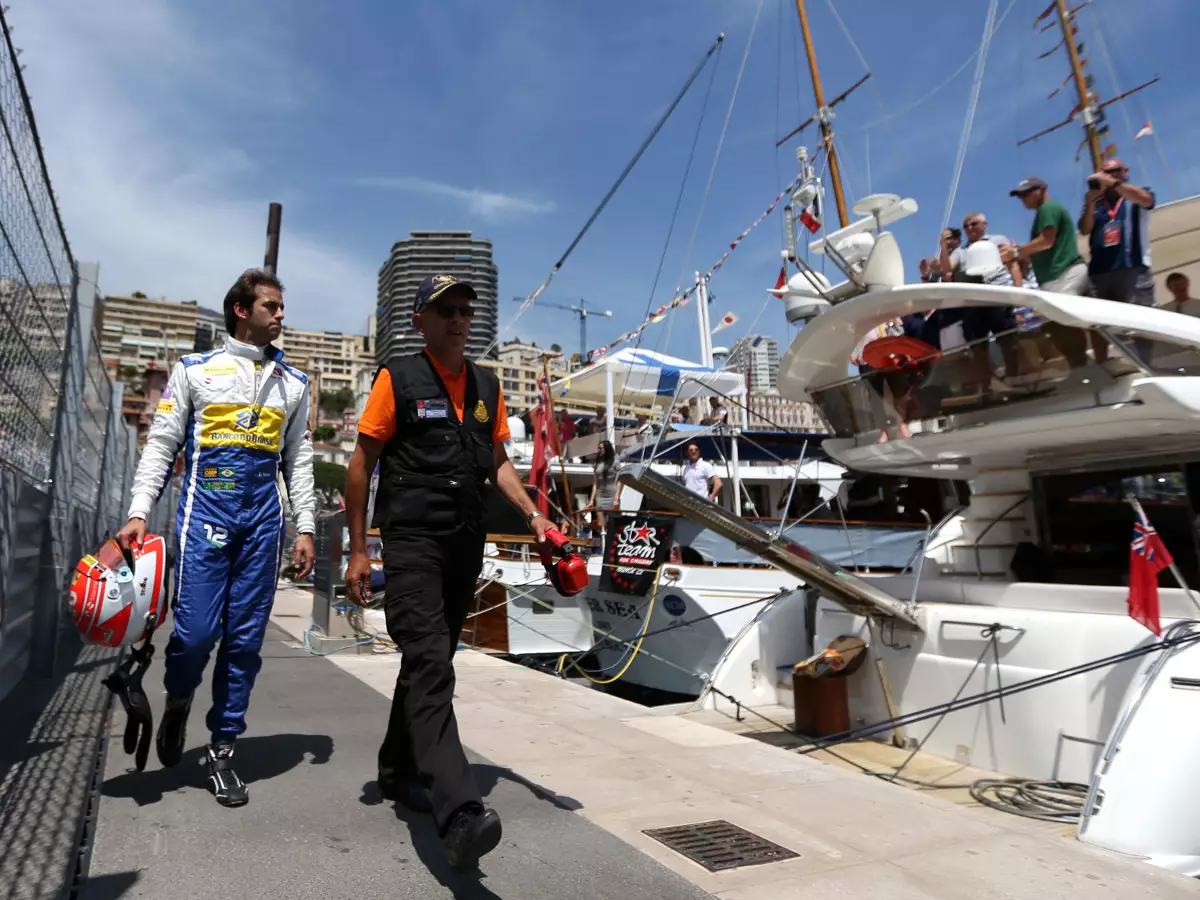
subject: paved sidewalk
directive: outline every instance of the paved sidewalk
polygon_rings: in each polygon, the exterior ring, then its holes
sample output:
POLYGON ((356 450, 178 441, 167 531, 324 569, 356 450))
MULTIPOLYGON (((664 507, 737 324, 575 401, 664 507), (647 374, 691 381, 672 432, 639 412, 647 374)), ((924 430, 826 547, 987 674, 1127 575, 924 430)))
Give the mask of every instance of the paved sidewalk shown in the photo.
MULTIPOLYGON (((1042 830, 1037 823, 980 809, 965 809, 662 711, 656 711, 469 650, 458 655, 457 716, 482 788, 505 822, 504 842, 470 877, 448 871, 431 821, 396 810, 373 791, 375 755, 399 661, 395 652, 314 657, 294 646, 309 623, 310 594, 281 590, 245 737, 239 743, 239 770, 251 785, 251 804, 240 810, 221 809, 205 790, 199 745, 204 739, 204 702, 193 707, 189 750, 180 768, 134 773, 117 740, 109 746, 85 900, 164 898, 181 893, 200 898, 504 898, 508 900, 700 900, 809 900, 844 895, 866 900, 1115 900, 1150 896, 1170 900, 1200 897, 1200 883, 1042 830), (798 853, 797 858, 713 874, 641 833, 646 829, 716 820, 726 820, 798 853)), ((158 661, 151 682, 162 678, 158 661)))
MULTIPOLYGON (((461 875, 448 870, 431 820, 382 801, 374 788, 375 754, 386 722, 389 699, 332 663, 291 647, 293 639, 272 625, 248 719, 249 731, 237 744, 238 771, 251 787, 251 804, 235 811, 219 807, 207 791, 201 758, 209 685, 199 691, 189 724, 189 749, 179 767, 163 771, 152 753, 147 772, 137 773, 120 746, 121 715, 114 716, 99 809, 99 825, 84 900, 123 898, 321 898, 504 898, 508 900, 627 900, 636 896, 661 900, 699 900, 709 895, 569 809, 578 805, 568 797, 554 798, 504 768, 473 754, 474 772, 489 802, 502 814, 505 832, 501 846, 481 862, 482 875, 461 875)), ((161 684, 162 658, 157 659, 146 684, 161 684)), ((161 714, 161 691, 155 691, 156 721, 161 714)), ((390 659, 363 659, 386 667, 390 659)))
MULTIPOLYGON (((662 710, 649 709, 576 684, 468 650, 457 657, 456 712, 464 741, 497 764, 512 769, 530 782, 580 805, 574 815, 595 823, 722 900, 815 900, 837 895, 870 900, 1124 900, 1145 896, 1168 900, 1200 897, 1200 882, 1056 834, 1034 821, 982 808, 967 808, 802 756, 662 710), (645 835, 642 830, 709 821, 721 818, 798 853, 798 858, 712 873, 645 835)), ((398 665, 396 654, 354 655, 338 653, 331 662, 384 694, 390 692, 398 665)), ((308 610, 277 621, 284 623, 308 622, 308 610)), ((279 613, 300 600, 282 597, 279 613)))

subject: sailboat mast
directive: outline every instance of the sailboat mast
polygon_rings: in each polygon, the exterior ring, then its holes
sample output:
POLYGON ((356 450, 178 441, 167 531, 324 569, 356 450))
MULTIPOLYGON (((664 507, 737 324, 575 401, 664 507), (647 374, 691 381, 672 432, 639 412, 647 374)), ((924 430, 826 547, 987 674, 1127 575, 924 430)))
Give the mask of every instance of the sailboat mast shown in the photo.
POLYGON ((1065 0, 1056 0, 1057 13, 1067 49, 1079 99, 1081 117, 1084 123, 1088 145, 1095 171, 1099 171, 1104 163, 1096 126, 1095 113, 1086 81, 1078 48, 1071 25, 1071 18, 1065 0))
MULTIPOLYGON (((817 108, 817 115, 824 145, 827 153, 830 174, 838 211, 841 227, 845 227, 849 224, 837 155, 832 138, 832 133, 814 48, 808 22, 804 0, 796 0, 796 4, 814 91, 817 108)), ((1059 0, 1060 6, 1064 0, 1059 0)))

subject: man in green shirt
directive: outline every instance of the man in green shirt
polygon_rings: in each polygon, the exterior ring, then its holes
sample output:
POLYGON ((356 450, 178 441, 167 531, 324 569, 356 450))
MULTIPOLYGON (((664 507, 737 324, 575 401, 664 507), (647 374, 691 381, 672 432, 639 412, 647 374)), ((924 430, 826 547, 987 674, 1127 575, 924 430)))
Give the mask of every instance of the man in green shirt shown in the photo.
MULTIPOLYGON (((1020 198, 1025 208, 1036 210, 1029 243, 1019 246, 1006 246, 1002 251, 1002 258, 1006 263, 1014 259, 1029 259, 1041 291, 1079 296, 1087 294, 1090 286, 1087 266, 1077 249, 1075 223, 1066 208, 1049 197, 1047 185, 1041 178, 1025 178, 1009 194, 1020 198)), ((1087 340, 1083 331, 1048 322, 1043 328, 1073 368, 1087 365, 1087 340)), ((1091 341, 1097 363, 1106 359, 1107 345, 1099 335, 1093 333, 1091 341)))
POLYGON ((1041 290, 1072 295, 1084 295, 1089 287, 1087 266, 1077 249, 1075 223, 1067 209, 1049 197, 1047 185, 1042 179, 1034 177, 1023 180, 1009 195, 1020 198, 1025 208, 1036 210, 1029 243, 1017 247, 1005 247, 1004 262, 1025 257, 1030 260, 1041 290))

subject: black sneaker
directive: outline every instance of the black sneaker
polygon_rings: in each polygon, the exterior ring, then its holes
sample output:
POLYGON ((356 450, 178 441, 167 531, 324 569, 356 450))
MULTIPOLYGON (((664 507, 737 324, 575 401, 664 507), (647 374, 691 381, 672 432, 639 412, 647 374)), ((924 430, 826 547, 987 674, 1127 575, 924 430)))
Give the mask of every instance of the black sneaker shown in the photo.
POLYGON ((221 805, 229 807, 238 807, 248 803, 248 789, 232 768, 232 759, 234 747, 232 743, 211 744, 207 749, 207 759, 209 783, 209 789, 221 805))
POLYGON ((495 849, 502 837, 502 827, 500 818, 494 810, 484 810, 480 808, 466 808, 455 815, 442 839, 449 863, 455 870, 468 871, 474 868, 481 857, 495 849))
POLYGON ((192 701, 192 694, 185 697, 167 697, 165 712, 156 736, 156 746, 158 758, 164 767, 172 767, 180 762, 185 746, 187 721, 192 701))
POLYGON ((428 792, 417 778, 399 778, 380 775, 377 779, 378 789, 383 798, 390 801, 399 803, 415 813, 432 813, 432 804, 428 792))

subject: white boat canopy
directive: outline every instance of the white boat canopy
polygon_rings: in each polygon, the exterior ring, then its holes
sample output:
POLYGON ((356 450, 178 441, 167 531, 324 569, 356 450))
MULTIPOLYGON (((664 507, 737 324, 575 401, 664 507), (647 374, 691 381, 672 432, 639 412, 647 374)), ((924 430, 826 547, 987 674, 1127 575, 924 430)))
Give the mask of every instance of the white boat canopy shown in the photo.
POLYGON ((551 383, 551 391, 556 400, 560 397, 605 403, 609 433, 609 440, 613 440, 614 400, 619 398, 652 405, 658 402, 669 402, 674 397, 682 401, 705 396, 742 396, 746 390, 745 379, 740 373, 715 369, 652 351, 626 347, 588 366, 551 383))
POLYGON ((1108 327, 1181 346, 1200 348, 1200 319, 1162 309, 1014 287, 954 283, 910 285, 869 293, 839 304, 808 323, 780 360, 779 383, 781 394, 795 400, 810 400, 810 393, 849 378, 849 359, 856 345, 872 327, 902 316, 935 309, 996 305, 1031 308, 1050 321, 1076 328, 1108 327))

